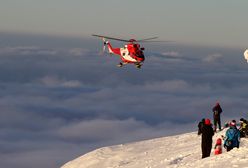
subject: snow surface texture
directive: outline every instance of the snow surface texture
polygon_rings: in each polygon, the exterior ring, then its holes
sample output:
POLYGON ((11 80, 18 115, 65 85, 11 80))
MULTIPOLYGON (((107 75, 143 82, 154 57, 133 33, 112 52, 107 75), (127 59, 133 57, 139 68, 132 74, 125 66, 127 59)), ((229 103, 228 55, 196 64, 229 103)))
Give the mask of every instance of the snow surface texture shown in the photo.
POLYGON ((193 168, 191 167, 200 168, 208 168, 206 167, 217 168, 223 167, 230 168, 235 168, 237 167, 248 168, 248 139, 241 139, 240 147, 239 149, 235 148, 228 153, 223 147, 223 153, 219 155, 214 155, 214 146, 217 138, 221 138, 221 135, 225 135, 225 130, 215 134, 213 138, 213 146, 211 156, 205 159, 201 159, 201 136, 198 136, 196 132, 173 136, 161 138, 126 144, 119 145, 101 148, 86 154, 74 160, 67 163, 60 168, 180 168, 193 168))

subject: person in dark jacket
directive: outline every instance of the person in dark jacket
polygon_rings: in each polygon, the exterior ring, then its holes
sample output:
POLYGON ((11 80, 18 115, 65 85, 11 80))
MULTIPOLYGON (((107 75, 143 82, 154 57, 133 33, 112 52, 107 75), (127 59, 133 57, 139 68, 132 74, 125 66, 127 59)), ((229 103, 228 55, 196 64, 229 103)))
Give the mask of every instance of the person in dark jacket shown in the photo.
POLYGON ((239 148, 240 138, 240 132, 237 128, 236 126, 236 122, 234 119, 230 124, 230 128, 226 131, 225 142, 224 141, 224 146, 228 152, 229 151, 232 150, 234 147, 239 148))
POLYGON ((240 121, 240 129, 239 127, 240 132, 240 136, 241 138, 244 137, 248 137, 248 121, 243 118, 241 118, 240 121))
POLYGON ((204 127, 203 125, 201 132, 202 130, 202 140, 201 144, 202 152, 202 158, 209 157, 211 152, 212 146, 212 138, 214 134, 214 133, 211 122, 209 119, 205 119, 205 122, 204 127))
POLYGON ((218 101, 215 106, 214 106, 212 110, 213 112, 214 126, 214 130, 216 133, 217 127, 218 124, 219 130, 221 130, 221 121, 220 114, 222 113, 222 109, 218 101))
POLYGON ((201 135, 202 131, 201 132, 203 125, 204 127, 205 122, 205 118, 203 118, 198 124, 198 135, 201 135))

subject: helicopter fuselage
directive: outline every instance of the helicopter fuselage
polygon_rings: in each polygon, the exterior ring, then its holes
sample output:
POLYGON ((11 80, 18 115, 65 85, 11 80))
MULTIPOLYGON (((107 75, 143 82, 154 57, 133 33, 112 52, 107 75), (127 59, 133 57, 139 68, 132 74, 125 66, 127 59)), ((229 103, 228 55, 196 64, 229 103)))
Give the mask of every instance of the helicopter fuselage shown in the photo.
POLYGON ((145 59, 143 52, 144 48, 140 48, 140 45, 137 43, 130 43, 126 44, 123 48, 113 48, 111 44, 108 42, 107 41, 108 50, 109 48, 109 53, 115 54, 120 56, 123 63, 140 63, 144 61, 145 59))

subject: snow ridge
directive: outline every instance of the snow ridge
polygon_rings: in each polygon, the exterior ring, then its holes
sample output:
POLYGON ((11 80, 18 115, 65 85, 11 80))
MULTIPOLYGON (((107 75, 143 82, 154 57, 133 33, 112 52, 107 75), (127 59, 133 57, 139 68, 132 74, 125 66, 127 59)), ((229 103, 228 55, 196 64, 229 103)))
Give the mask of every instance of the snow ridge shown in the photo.
POLYGON ((221 137, 221 135, 225 135, 225 130, 215 134, 213 138, 213 146, 211 156, 205 159, 201 159, 201 136, 198 136, 196 132, 189 133, 178 135, 148 140, 132 143, 106 147, 101 148, 88 153, 76 159, 65 164, 60 168, 166 168, 190 168, 194 167, 203 168, 210 167, 214 168, 225 167, 237 167, 248 168, 248 139, 241 139, 240 148, 238 149, 236 148, 229 152, 226 152, 224 148, 222 154, 215 156, 213 150, 216 140, 216 139, 221 137))

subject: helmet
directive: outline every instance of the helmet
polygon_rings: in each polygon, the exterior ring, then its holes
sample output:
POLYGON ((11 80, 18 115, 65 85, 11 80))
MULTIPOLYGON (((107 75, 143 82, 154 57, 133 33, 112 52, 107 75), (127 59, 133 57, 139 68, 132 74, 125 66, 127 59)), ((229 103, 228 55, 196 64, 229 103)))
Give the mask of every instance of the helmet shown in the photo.
POLYGON ((210 119, 205 119, 205 125, 211 125, 211 123, 210 119))
POLYGON ((216 145, 221 145, 222 143, 222 142, 221 138, 218 138, 216 142, 216 145))
POLYGON ((230 126, 236 126, 236 122, 237 121, 233 120, 230 122, 230 126))

